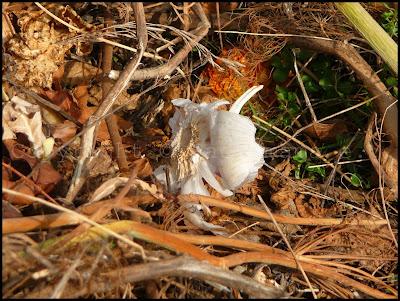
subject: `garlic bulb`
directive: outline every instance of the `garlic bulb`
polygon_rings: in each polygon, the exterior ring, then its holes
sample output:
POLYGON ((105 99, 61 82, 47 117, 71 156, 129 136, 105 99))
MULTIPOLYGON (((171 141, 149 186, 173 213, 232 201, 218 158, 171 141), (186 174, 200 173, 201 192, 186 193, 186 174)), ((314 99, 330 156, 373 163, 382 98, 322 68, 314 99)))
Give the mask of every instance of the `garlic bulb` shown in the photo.
MULTIPOLYGON (((210 195, 203 183, 203 179, 212 187, 224 196, 229 196, 233 194, 232 190, 236 189, 255 178, 259 169, 264 163, 263 155, 264 149, 255 140, 256 129, 249 118, 239 114, 242 106, 264 86, 260 85, 250 88, 232 105, 229 111, 223 111, 215 110, 222 105, 229 104, 229 101, 219 100, 209 104, 203 103, 197 104, 187 99, 176 99, 172 101, 177 110, 169 122, 172 132, 171 146, 172 150, 169 178, 172 192, 176 192, 180 189, 180 194, 187 194, 191 193, 205 195, 210 195), (216 175, 221 176, 221 183, 216 179, 216 175)), ((161 166, 154 171, 157 180, 165 184, 166 180, 165 167, 161 166)))

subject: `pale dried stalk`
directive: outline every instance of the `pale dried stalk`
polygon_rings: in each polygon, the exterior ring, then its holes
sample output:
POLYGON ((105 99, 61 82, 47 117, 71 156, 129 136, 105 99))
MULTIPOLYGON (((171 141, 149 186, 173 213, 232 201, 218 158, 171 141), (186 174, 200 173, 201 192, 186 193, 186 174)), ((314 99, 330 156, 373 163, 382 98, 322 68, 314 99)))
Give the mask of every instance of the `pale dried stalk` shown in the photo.
POLYGON ((241 275, 237 273, 214 266, 187 256, 182 256, 176 258, 142 264, 137 264, 126 267, 107 273, 103 279, 98 281, 99 285, 95 287, 86 287, 77 291, 76 288, 70 290, 66 289, 65 294, 61 297, 68 298, 76 298, 89 294, 106 292, 115 288, 124 283, 129 283, 171 276, 186 277, 194 278, 219 283, 226 286, 238 289, 255 298, 277 298, 284 297, 285 293, 280 288, 271 288, 261 284, 247 276, 241 275))
POLYGON ((291 51, 293 51, 294 59, 294 67, 296 74, 296 76, 298 80, 308 108, 313 119, 313 123, 315 123, 317 122, 317 118, 312 106, 311 102, 305 89, 303 81, 301 78, 297 65, 296 55, 294 50, 291 51))
MULTIPOLYGON (((87 120, 86 124, 92 124, 98 121, 106 115, 112 107, 119 95, 127 86, 132 76, 138 67, 143 55, 144 51, 147 46, 147 30, 143 7, 143 3, 138 2, 133 4, 135 12, 135 16, 137 25, 137 35, 139 42, 139 54, 133 59, 130 62, 122 72, 117 81, 106 96, 94 114, 87 120)), ((92 150, 95 139, 95 132, 96 126, 91 126, 85 133, 82 138, 82 144, 81 151, 73 177, 71 181, 71 184, 66 197, 66 202, 72 202, 82 186, 86 178, 85 173, 85 165, 90 162, 92 150)))

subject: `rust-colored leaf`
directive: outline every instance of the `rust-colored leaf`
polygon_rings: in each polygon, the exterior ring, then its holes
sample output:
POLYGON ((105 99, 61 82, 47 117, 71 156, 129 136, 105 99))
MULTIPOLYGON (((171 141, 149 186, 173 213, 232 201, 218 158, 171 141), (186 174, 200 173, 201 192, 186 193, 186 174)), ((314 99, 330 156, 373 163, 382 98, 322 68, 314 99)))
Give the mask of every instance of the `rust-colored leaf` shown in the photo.
POLYGON ((35 183, 43 189, 47 193, 51 191, 54 187, 62 178, 62 177, 53 167, 50 162, 41 162, 41 164, 39 168, 34 172, 32 177, 35 183))
POLYGON ((348 131, 347 125, 342 122, 344 121, 337 120, 333 120, 329 123, 315 123, 310 127, 304 130, 309 135, 314 138, 316 138, 322 141, 330 141, 335 140, 336 136, 340 134, 342 134, 348 131))
POLYGON ((50 101, 55 104, 75 118, 77 119, 81 116, 81 112, 78 106, 73 100, 71 96, 68 92, 64 90, 58 91, 52 91, 48 90, 43 92, 45 97, 50 101))
POLYGON ((10 203, 4 200, 2 200, 2 217, 5 218, 13 218, 22 217, 22 215, 20 211, 14 206, 10 203))

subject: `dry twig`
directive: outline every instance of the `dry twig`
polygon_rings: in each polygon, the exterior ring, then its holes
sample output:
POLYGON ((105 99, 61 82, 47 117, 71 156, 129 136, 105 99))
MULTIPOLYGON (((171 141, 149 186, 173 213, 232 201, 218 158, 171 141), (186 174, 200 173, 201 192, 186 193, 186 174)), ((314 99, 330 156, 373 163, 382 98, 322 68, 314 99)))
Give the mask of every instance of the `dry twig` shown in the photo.
MULTIPOLYGON (((130 62, 123 71, 117 81, 106 96, 104 98, 101 104, 93 115, 88 120, 86 124, 91 124, 98 121, 102 117, 111 109, 115 101, 119 95, 127 86, 132 76, 138 67, 144 52, 147 46, 147 29, 143 7, 143 3, 138 2, 133 4, 135 12, 135 16, 137 24, 137 34, 139 42, 139 54, 133 59, 130 62)), ((91 126, 85 133, 82 138, 83 143, 80 154, 66 199, 67 202, 72 202, 82 186, 85 180, 85 166, 91 159, 91 154, 94 143, 95 133, 96 126, 91 126)))
MULTIPOLYGON (((222 269, 186 256, 181 256, 176 258, 125 267, 105 274, 101 277, 97 277, 96 283, 96 287, 86 287, 77 291, 74 289, 66 289, 63 298, 76 298, 89 294, 105 292, 119 286, 124 283, 129 283, 155 279, 168 276, 197 278, 206 281, 212 281, 229 287, 236 288, 255 298, 279 298, 285 295, 281 289, 267 287, 250 278, 231 271, 222 269)), ((33 297, 37 297, 40 295, 36 293, 33 297)))

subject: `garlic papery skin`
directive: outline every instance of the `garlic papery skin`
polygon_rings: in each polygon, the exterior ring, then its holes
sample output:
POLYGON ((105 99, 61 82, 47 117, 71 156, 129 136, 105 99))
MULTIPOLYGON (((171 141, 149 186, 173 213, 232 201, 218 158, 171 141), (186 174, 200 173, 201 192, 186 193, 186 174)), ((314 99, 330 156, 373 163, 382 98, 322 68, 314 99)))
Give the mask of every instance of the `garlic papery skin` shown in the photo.
POLYGON ((211 134, 211 144, 214 146, 216 167, 221 176, 224 186, 229 189, 234 190, 240 187, 244 184, 253 180, 257 175, 258 169, 262 167, 264 160, 263 155, 265 149, 255 142, 255 135, 256 129, 249 118, 234 113, 220 111, 215 120, 216 125, 211 134))
MULTIPOLYGON (((208 104, 204 103, 197 104, 187 99, 176 99, 171 102, 178 108, 169 122, 172 131, 171 146, 172 150, 170 168, 170 184, 172 192, 176 192, 180 189, 180 194, 187 194, 192 193, 205 195, 209 194, 203 183, 203 179, 212 187, 224 196, 229 196, 233 194, 232 190, 236 189, 255 178, 259 169, 264 163, 264 148, 255 142, 256 129, 249 118, 239 114, 242 106, 264 86, 260 85, 250 88, 232 105, 230 111, 218 111, 218 107, 229 103, 228 101, 220 100, 208 104), (216 175, 221 176, 221 183, 216 179, 216 175)), ((162 166, 155 170, 155 177, 165 184, 166 178, 162 166)))

